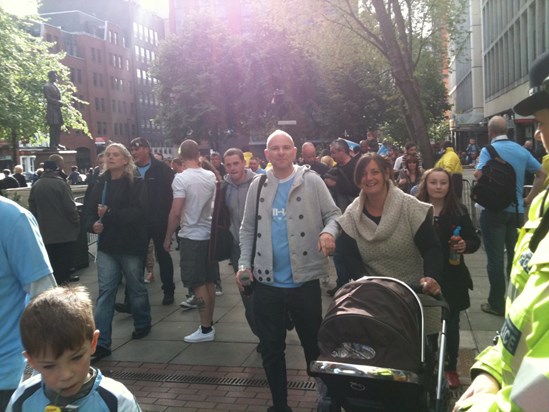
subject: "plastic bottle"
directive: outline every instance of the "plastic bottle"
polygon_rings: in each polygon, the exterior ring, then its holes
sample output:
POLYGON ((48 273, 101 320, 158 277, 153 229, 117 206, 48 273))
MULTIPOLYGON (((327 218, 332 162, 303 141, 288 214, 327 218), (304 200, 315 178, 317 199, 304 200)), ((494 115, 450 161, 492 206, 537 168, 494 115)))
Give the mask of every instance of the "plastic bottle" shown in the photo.
POLYGON ((457 226, 454 230, 449 243, 450 247, 449 248, 449 264, 454 265, 459 265, 460 263, 460 254, 456 252, 453 248, 454 245, 461 240, 460 233, 461 227, 457 226))

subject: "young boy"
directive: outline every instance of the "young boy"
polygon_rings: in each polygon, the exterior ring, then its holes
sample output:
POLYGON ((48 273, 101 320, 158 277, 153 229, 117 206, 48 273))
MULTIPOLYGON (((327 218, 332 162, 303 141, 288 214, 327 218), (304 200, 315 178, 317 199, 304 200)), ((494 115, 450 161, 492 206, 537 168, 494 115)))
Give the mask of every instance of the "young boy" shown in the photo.
POLYGON ((95 350, 100 332, 95 327, 92 305, 89 295, 84 287, 59 287, 43 292, 31 301, 23 313, 20 323, 22 343, 25 350, 23 354, 33 369, 40 373, 23 382, 12 396, 7 409, 8 412, 31 411, 77 411, 81 412, 126 411, 136 412, 141 411, 138 402, 124 385, 102 375, 100 371, 90 366, 90 359, 95 350))

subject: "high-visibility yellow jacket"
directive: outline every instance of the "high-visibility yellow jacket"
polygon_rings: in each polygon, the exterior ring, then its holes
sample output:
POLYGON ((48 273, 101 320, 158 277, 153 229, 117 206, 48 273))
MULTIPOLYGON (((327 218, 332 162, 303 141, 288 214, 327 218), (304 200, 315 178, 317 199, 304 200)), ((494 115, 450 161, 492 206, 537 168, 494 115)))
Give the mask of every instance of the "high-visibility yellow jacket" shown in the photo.
POLYGON ((467 406, 463 405, 462 410, 472 411, 549 411, 549 234, 545 236, 534 253, 530 251, 529 244, 533 233, 540 223, 543 213, 549 206, 549 196, 543 191, 535 199, 529 211, 529 220, 520 231, 517 243, 506 304, 506 316, 499 341, 495 346, 488 347, 477 357, 477 361, 472 368, 471 373, 473 378, 481 372, 487 372, 499 382, 501 388, 496 395, 481 395, 470 398, 467 406))
POLYGON ((463 170, 459 156, 455 152, 453 148, 449 147, 445 149, 445 152, 440 159, 436 162, 435 167, 439 167, 445 169, 448 173, 453 174, 457 173, 462 175, 463 170))

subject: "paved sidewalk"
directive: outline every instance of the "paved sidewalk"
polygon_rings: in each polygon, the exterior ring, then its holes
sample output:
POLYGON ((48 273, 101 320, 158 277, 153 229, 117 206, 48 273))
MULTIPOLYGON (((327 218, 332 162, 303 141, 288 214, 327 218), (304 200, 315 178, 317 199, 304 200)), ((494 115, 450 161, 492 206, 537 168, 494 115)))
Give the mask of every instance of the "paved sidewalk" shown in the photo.
MULTIPOLYGON (((103 372, 125 383, 136 396, 145 411, 264 411, 271 404, 269 391, 265 381, 260 355, 256 352, 257 338, 251 333, 245 320, 243 308, 233 277, 232 267, 225 261, 220 263, 220 268, 224 294, 216 299, 215 315, 216 341, 189 345, 182 338, 196 329, 199 323, 197 309, 181 309, 179 305, 186 293, 179 280, 178 252, 173 251, 172 256, 175 265, 176 293, 176 304, 169 306, 161 306, 162 294, 159 278, 148 286, 152 308, 153 327, 149 336, 141 340, 131 340, 133 327, 131 315, 116 313, 113 323, 113 354, 97 364, 103 372)), ((490 343, 495 331, 500 327, 503 319, 480 312, 480 305, 487 296, 488 284, 485 266, 485 254, 482 248, 476 253, 465 257, 474 279, 475 289, 471 293, 472 306, 461 315, 461 344, 459 369, 464 386, 469 383, 468 370, 476 353, 490 343)), ((290 406, 296 411, 316 411, 316 394, 314 382, 306 376, 304 358, 295 330, 288 333, 286 354, 290 390, 289 395, 290 406)), ((78 272, 82 284, 86 285, 94 298, 97 294, 97 279, 95 262, 91 262, 89 267, 78 272)), ((335 272, 332 264, 329 282, 323 285, 323 309, 327 308, 331 300, 325 292, 335 283, 335 272)), ((124 288, 120 286, 118 297, 122 302, 124 288)))

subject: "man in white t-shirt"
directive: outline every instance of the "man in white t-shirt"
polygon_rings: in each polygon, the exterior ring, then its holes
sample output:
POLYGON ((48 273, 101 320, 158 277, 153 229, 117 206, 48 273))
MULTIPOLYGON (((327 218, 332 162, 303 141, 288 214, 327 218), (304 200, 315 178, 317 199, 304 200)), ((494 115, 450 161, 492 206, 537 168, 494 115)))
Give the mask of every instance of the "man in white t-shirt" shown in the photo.
POLYGON ((172 184, 173 194, 173 201, 168 220, 168 225, 164 242, 164 249, 170 251, 172 236, 178 225, 181 229, 177 232, 180 239, 180 261, 181 277, 184 287, 193 288, 195 295, 201 324, 197 330, 184 338, 185 342, 192 343, 213 341, 215 337, 215 331, 213 327, 213 314, 215 303, 215 284, 217 276, 214 263, 209 262, 208 253, 211 225, 212 205, 216 187, 216 178, 213 172, 201 168, 199 159, 200 155, 198 145, 194 140, 188 139, 183 142, 180 147, 180 156, 185 165, 185 171, 176 175, 172 184))

